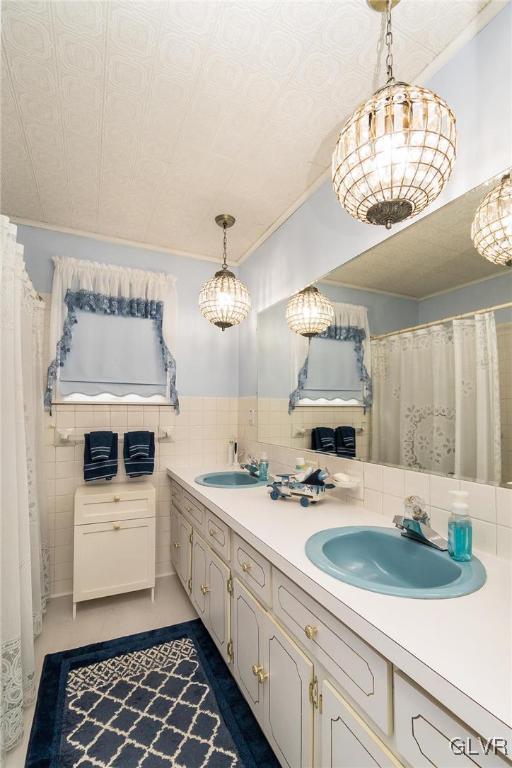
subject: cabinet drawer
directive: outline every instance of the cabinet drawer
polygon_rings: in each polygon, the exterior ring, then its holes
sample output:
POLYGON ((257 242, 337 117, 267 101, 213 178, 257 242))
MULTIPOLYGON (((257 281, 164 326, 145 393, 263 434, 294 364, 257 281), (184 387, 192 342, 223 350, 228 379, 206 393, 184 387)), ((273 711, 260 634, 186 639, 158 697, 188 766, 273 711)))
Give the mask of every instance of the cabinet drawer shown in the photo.
MULTIPOLYGON (((492 747, 484 753, 486 739, 482 740, 484 745, 475 734, 414 685, 399 672, 394 671, 396 742, 399 753, 415 768, 477 768, 504 768, 511 765, 505 758, 494 753, 492 747), (461 747, 471 751, 471 755, 458 753, 461 747), (454 744, 455 752, 451 748, 451 739, 458 739, 454 744)), ((492 732, 491 737, 499 738, 501 734, 492 732)))
POLYGON ((174 505, 184 514, 195 529, 201 532, 204 532, 205 517, 205 510, 203 506, 188 493, 183 488, 181 494, 173 498, 174 505))
POLYGON ((271 567, 269 562, 260 554, 242 539, 238 535, 234 534, 233 543, 233 567, 238 576, 253 593, 257 597, 269 607, 272 603, 271 567))
POLYGON ((75 497, 75 525, 106 522, 155 516, 155 487, 148 488, 147 483, 143 489, 123 490, 118 490, 113 485, 107 492, 98 490, 97 494, 90 493, 84 494, 78 488, 75 497))
POLYGON ((230 530, 228 526, 216 516, 207 509, 204 514, 206 519, 205 526, 205 533, 207 540, 210 545, 225 561, 229 562, 231 558, 230 537, 230 530))
POLYGON ((75 526, 74 533, 74 568, 73 601, 78 601, 155 586, 155 521, 153 517, 106 523, 97 523, 75 526))
POLYGON ((297 637, 308 651, 318 659, 329 673, 364 711, 368 714, 384 733, 389 734, 392 730, 392 709, 391 664, 325 609, 276 569, 273 569, 273 609, 275 614, 297 637))

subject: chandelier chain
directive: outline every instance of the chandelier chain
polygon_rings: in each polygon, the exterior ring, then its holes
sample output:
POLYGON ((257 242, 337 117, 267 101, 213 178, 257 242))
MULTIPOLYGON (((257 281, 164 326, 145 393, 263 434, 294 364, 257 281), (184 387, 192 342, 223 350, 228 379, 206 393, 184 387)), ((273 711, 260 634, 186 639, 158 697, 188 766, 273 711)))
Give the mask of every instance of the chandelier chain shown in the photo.
POLYGON ((225 222, 223 225, 223 269, 227 269, 227 227, 225 222))
POLYGON ((387 54, 386 58, 387 78, 387 84, 393 83, 395 79, 393 73, 393 57, 392 50, 393 40, 391 16, 392 0, 387 0, 386 9, 386 38, 387 54))

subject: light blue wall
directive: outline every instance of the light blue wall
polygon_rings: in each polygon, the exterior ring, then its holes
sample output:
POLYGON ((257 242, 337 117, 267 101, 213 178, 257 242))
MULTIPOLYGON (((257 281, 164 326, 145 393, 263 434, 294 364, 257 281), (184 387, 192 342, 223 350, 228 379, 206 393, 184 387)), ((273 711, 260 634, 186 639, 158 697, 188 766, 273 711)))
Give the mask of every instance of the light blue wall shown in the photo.
POLYGON ((322 281, 319 286, 324 294, 334 301, 366 306, 368 310, 368 319, 371 335, 377 335, 418 324, 418 300, 383 293, 379 293, 342 286, 336 286, 322 281))
MULTIPOLYGON (((501 172, 510 165, 510 137, 512 133, 510 94, 512 81, 511 50, 512 7, 510 1, 501 12, 426 83, 448 101, 456 116, 458 128, 458 154, 452 178, 441 195, 424 215, 428 214, 501 172)), ((383 229, 357 222, 341 209, 332 190, 330 182, 326 181, 305 203, 241 265, 241 276, 250 288, 255 309, 260 310, 286 297, 385 239, 389 234, 383 229)), ((257 385, 256 362, 256 320, 254 312, 252 318, 240 329, 240 391, 242 395, 255 394, 257 385)), ((393 229, 392 234, 406 227, 407 223, 393 229)))
MULTIPOLYGON (((419 323, 429 322, 454 315, 510 302, 512 301, 512 270, 491 279, 472 284, 434 297, 422 300, 419 304, 419 323)), ((509 309, 496 312, 496 323, 512 321, 512 311, 509 309)))
POLYGON ((198 308, 198 293, 203 283, 213 275, 216 266, 213 262, 179 256, 137 247, 103 241, 36 227, 18 225, 18 241, 24 245, 24 256, 28 272, 35 287, 40 293, 50 293, 53 270, 52 257, 56 255, 66 256, 129 267, 171 273, 177 278, 178 314, 178 345, 175 351, 177 362, 177 385, 181 396, 234 397, 238 396, 238 328, 229 329, 223 333, 203 319, 198 308))

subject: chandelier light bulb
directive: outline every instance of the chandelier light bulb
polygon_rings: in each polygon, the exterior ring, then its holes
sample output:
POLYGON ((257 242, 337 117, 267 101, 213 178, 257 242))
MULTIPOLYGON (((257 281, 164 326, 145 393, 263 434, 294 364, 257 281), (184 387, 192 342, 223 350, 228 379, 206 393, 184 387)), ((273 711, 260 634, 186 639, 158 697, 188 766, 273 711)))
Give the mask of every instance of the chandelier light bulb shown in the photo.
POLYGON ((471 229, 471 236, 475 247, 482 257, 495 264, 505 266, 512 266, 512 183, 510 173, 507 173, 496 186, 489 191, 476 210, 471 229))

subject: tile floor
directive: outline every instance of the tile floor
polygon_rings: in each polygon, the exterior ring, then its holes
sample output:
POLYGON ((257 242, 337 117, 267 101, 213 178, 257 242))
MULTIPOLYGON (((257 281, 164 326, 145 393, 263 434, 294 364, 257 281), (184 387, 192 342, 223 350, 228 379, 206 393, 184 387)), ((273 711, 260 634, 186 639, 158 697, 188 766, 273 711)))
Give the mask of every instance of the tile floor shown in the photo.
MULTIPOLYGON (((46 654, 157 628, 194 619, 196 615, 188 596, 177 577, 173 575, 157 579, 155 593, 155 602, 151 603, 149 590, 143 591, 85 602, 77 607, 77 618, 73 622, 71 596, 52 599, 49 604, 42 634, 36 641, 36 673, 39 680, 43 662, 46 654)), ((34 710, 33 705, 25 711, 25 732, 22 742, 6 756, 4 768, 23 768, 34 710)))

